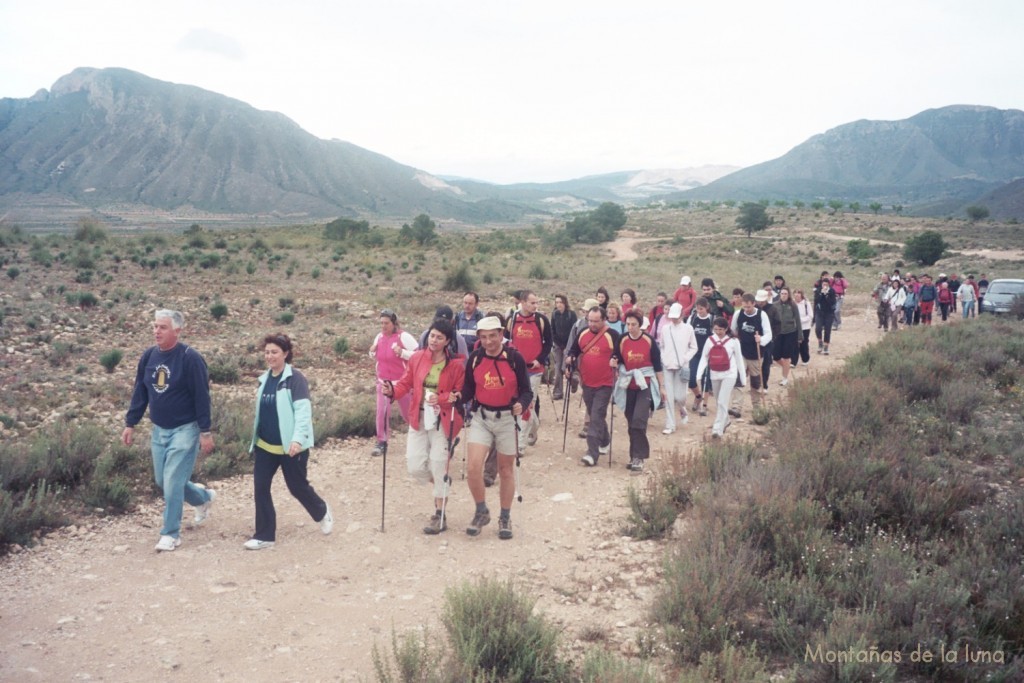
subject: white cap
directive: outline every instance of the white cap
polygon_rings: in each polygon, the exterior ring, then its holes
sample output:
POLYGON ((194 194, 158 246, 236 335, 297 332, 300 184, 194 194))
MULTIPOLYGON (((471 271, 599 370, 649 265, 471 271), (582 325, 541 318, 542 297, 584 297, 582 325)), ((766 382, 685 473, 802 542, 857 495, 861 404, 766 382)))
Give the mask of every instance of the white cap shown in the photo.
POLYGON ((767 291, 762 289, 757 291, 755 295, 755 302, 765 302, 769 300, 770 296, 767 291))
POLYGON ((668 317, 672 319, 677 319, 682 317, 683 313, 683 308, 681 304, 676 302, 669 307, 668 317))
POLYGON ((500 330, 502 327, 500 320, 495 316, 488 316, 479 321, 476 328, 477 332, 484 330, 500 330))
POLYGON ((650 323, 647 317, 642 317, 641 325, 640 330, 644 330, 648 329, 650 323))
POLYGON ((683 286, 692 284, 691 283, 691 278, 688 276, 683 276, 680 281, 680 285, 683 286))

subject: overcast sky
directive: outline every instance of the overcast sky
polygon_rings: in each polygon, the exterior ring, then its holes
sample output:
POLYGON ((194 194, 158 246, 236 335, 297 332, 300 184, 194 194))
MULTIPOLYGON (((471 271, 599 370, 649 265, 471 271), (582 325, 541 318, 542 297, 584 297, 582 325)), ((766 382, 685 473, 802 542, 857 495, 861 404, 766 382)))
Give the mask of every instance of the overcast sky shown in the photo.
POLYGON ((764 2, 688 1, 380 0, 365 2, 202 1, 154 2, 0 0, 0 97, 27 97, 79 66, 128 68, 162 80, 199 86, 287 116, 318 137, 342 139, 435 174, 471 177, 494 182, 551 181, 622 170, 678 168, 708 164, 750 165, 778 157, 813 135, 856 119, 902 119, 929 108, 958 103, 1024 109, 1024 1, 889 0, 764 2))

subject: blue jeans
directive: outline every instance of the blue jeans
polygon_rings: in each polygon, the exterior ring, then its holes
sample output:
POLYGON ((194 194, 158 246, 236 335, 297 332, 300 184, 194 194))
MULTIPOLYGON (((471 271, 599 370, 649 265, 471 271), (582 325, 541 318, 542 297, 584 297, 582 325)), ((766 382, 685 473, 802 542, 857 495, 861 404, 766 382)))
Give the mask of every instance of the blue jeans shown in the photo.
POLYGON ((970 316, 974 316, 974 307, 975 303, 973 299, 969 301, 964 301, 962 308, 962 318, 966 319, 970 316))
POLYGON ((171 429, 166 429, 154 424, 152 428, 151 447, 155 482, 163 492, 165 500, 163 527, 159 534, 179 537, 184 501, 195 507, 207 503, 210 497, 205 490, 192 483, 190 479, 199 450, 199 438, 200 430, 196 421, 171 429))

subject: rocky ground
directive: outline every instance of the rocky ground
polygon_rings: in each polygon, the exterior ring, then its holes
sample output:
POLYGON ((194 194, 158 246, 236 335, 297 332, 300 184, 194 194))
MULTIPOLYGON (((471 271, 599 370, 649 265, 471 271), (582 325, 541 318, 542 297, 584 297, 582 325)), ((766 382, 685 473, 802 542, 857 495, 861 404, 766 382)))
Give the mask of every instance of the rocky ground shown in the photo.
MULTIPOLYGON (((540 440, 523 460, 520 486, 524 501, 513 508, 514 540, 498 541, 494 523, 475 539, 462 533, 473 507, 462 477, 462 447, 453 462, 455 485, 449 509, 451 530, 436 538, 420 533, 432 507, 429 490, 411 483, 404 471, 404 434, 396 435, 387 462, 385 524, 381 531, 382 458, 369 458, 370 439, 350 439, 319 444, 310 461, 310 480, 331 504, 337 521, 333 534, 325 537, 288 494, 279 476, 274 490, 278 511, 278 543, 271 549, 252 553, 241 547, 252 531, 251 476, 239 476, 213 484, 219 493, 209 520, 199 528, 186 524, 178 551, 160 554, 152 550, 160 528, 161 500, 150 503, 123 517, 90 517, 0 561, 0 679, 15 681, 104 680, 351 681, 372 679, 371 648, 389 643, 391 632, 425 628, 438 636, 445 588, 478 576, 511 577, 538 601, 538 609, 563 626, 565 643, 575 657, 594 647, 637 654, 638 636, 646 632, 668 542, 635 541, 620 532, 628 516, 625 492, 661 471, 674 452, 684 456, 709 438, 712 417, 694 418, 674 435, 662 436, 663 412, 650 423, 654 454, 648 470, 638 477, 625 471, 626 435, 618 416, 612 467, 584 468, 578 462, 584 443, 575 436, 583 413, 572 403, 567 452, 561 453, 562 431, 545 388, 540 440)), ((814 356, 809 368, 796 371, 797 382, 840 365, 845 357, 880 335, 862 297, 849 297, 843 329, 835 335, 832 356, 814 356)), ((727 438, 755 438, 761 427, 735 420, 727 438)), ((306 373, 325 388, 332 379, 315 368, 306 373)), ((785 393, 774 381, 769 400, 783 401, 785 393)), ((112 440, 116 438, 118 414, 109 416, 112 440)), ((488 499, 495 513, 497 490, 488 489, 488 499)))

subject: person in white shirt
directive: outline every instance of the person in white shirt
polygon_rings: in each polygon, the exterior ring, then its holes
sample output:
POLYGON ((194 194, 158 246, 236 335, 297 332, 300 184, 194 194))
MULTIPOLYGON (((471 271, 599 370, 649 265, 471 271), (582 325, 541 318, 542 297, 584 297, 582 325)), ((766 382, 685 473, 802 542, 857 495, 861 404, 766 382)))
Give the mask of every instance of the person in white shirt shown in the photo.
POLYGON ((698 347, 693 327, 683 319, 683 306, 678 303, 672 303, 668 313, 668 324, 662 327, 658 343, 665 375, 665 392, 666 414, 664 434, 672 434, 676 428, 675 412, 677 404, 682 424, 687 424, 689 419, 686 407, 687 389, 690 378, 690 361, 698 351, 698 347))

